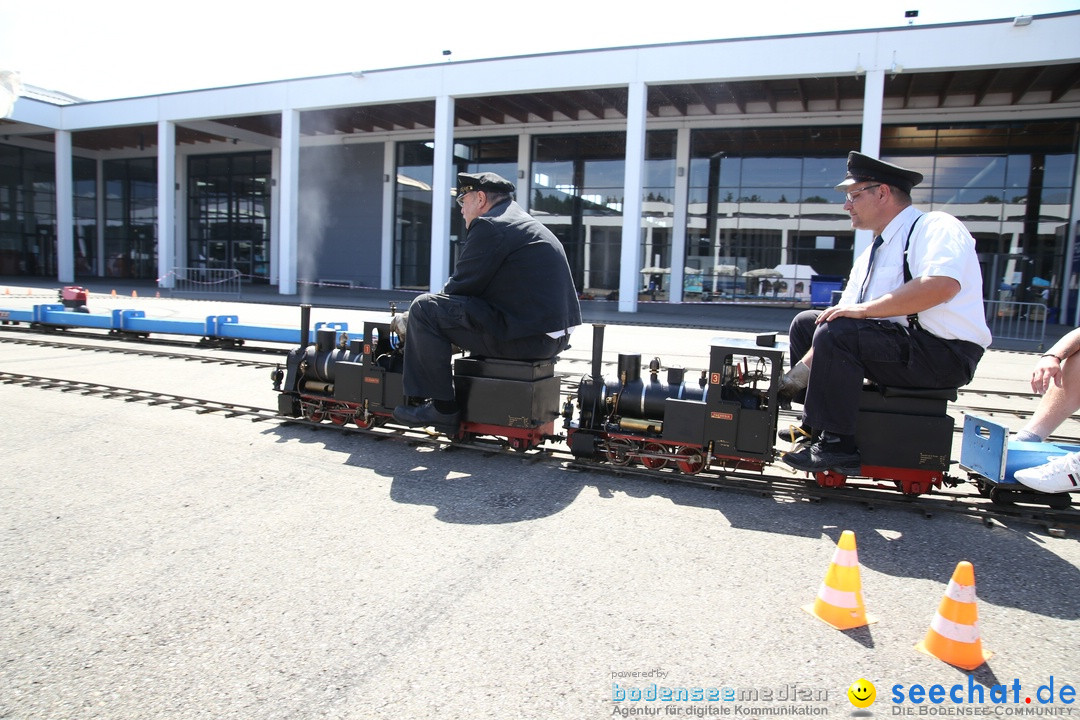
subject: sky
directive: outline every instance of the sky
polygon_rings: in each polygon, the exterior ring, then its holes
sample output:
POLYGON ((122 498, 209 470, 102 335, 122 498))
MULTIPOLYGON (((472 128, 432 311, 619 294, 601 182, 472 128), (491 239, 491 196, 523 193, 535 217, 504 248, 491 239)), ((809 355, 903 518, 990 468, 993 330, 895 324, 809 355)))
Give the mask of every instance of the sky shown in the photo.
POLYGON ((17 71, 23 83, 89 100, 101 100, 387 68, 551 52, 716 39, 933 24, 1080 10, 1080 0, 850 0, 846 2, 713 0, 646 0, 642 2, 468 2, 464 0, 363 0, 355 2, 316 0, 164 0, 0 0, 0 71, 17 71), (905 18, 908 10, 919 10, 918 18, 905 18))

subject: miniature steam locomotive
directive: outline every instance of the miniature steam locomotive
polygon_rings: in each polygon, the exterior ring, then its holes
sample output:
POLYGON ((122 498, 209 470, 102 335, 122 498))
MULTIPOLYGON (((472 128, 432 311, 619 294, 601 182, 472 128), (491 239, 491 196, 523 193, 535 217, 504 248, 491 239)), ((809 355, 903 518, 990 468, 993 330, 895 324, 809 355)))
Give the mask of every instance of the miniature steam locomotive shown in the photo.
MULTIPOLYGON (((575 457, 626 466, 635 462, 652 469, 670 467, 691 476, 711 467, 719 471, 760 471, 778 459, 780 452, 774 447, 779 414, 778 392, 784 357, 764 336, 750 347, 713 345, 708 368, 690 379, 682 368, 662 369, 659 359, 652 359, 644 376, 640 354, 620 354, 616 378, 602 376, 604 325, 593 328, 591 370, 564 401, 553 358, 528 362, 464 356, 454 361, 454 380, 462 418, 456 441, 492 436, 521 451, 564 440, 575 457), (555 424, 561 415, 565 435, 558 435, 555 424)), ((301 306, 301 346, 290 351, 284 369, 273 372, 281 415, 369 428, 392 421, 393 408, 405 401, 402 384, 403 342, 387 323, 365 322, 362 338, 351 338, 332 327, 317 329, 314 345, 310 344, 310 306, 301 306)), ((955 391, 900 390, 867 386, 862 394, 857 436, 865 477, 894 484, 901 492, 917 496, 954 479, 948 478, 954 423, 946 413, 947 402, 956 397, 955 391)), ((848 478, 829 471, 814 475, 822 487, 844 486, 848 478)))

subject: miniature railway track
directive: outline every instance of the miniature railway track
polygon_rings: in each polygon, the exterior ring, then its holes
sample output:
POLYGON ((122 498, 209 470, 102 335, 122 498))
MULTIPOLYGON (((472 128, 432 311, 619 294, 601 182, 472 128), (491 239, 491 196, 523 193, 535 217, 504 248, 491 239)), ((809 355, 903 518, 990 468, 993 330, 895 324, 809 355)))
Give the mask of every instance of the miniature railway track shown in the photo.
POLYGON ((172 394, 89 382, 37 376, 0 371, 0 383, 7 385, 18 385, 24 387, 99 397, 103 399, 115 399, 127 402, 140 402, 152 405, 163 405, 175 409, 190 409, 202 414, 214 413, 229 417, 242 417, 255 421, 275 420, 279 418, 276 410, 216 401, 172 394))
MULTIPOLYGON (((149 348, 119 346, 111 342, 79 343, 47 339, 34 339, 23 337, 8 337, 0 336, 0 342, 16 345, 88 352, 99 352, 111 354, 168 359, 173 359, 210 364, 273 369, 279 362, 261 361, 207 354, 203 347, 204 354, 181 353, 149 348)), ((243 349, 230 348, 230 350, 243 352, 243 349)), ((196 349, 191 343, 183 346, 196 349)), ((100 341, 100 336, 94 339, 100 341)), ((177 342, 170 345, 179 345, 177 342)))
MULTIPOLYGON (((117 345, 116 338, 88 333, 81 336, 91 342, 71 342, 50 337, 51 333, 44 333, 38 338, 0 334, 0 342, 25 346, 89 352, 99 352, 137 357, 178 360, 233 367, 275 369, 281 362, 233 357, 217 354, 225 350, 239 354, 272 352, 280 359, 287 351, 282 349, 238 347, 222 349, 191 342, 178 342, 166 341, 161 344, 195 350, 198 354, 167 351, 151 347, 133 347, 117 345)), ((958 390, 958 400, 950 404, 950 408, 961 414, 975 414, 993 417, 1022 417, 1024 413, 1013 408, 1005 407, 1003 403, 1008 401, 1035 402, 1039 396, 1029 392, 995 391, 968 387, 958 390)), ((585 356, 562 357, 560 365, 569 368, 558 372, 564 393, 571 393, 576 389, 579 379, 590 371, 590 365, 585 356)), ((1054 434, 1047 440, 1080 445, 1080 438, 1054 434)), ((796 412, 782 411, 780 417, 783 424, 798 423, 796 412)), ((962 434, 962 423, 957 423, 956 434, 962 434)), ((1073 415, 1070 419, 1080 421, 1080 415, 1073 415)), ((151 341, 139 340, 140 345, 151 341)))
POLYGON ((1080 530, 1080 508, 1056 509, 1018 505, 998 505, 972 491, 972 485, 961 483, 959 489, 941 488, 931 494, 914 497, 900 494, 889 485, 868 480, 856 480, 842 488, 820 488, 809 478, 783 471, 779 465, 770 472, 751 472, 714 466, 695 474, 631 465, 615 465, 576 458, 560 445, 525 453, 511 449, 506 442, 496 439, 478 438, 456 441, 421 431, 382 425, 364 430, 354 427, 280 416, 278 410, 125 387, 0 371, 0 384, 55 391, 185 410, 259 422, 270 422, 358 434, 377 440, 392 439, 412 444, 423 444, 447 451, 467 450, 561 464, 572 471, 600 472, 617 476, 688 485, 771 497, 790 502, 817 502, 838 501, 860 505, 869 509, 886 508, 907 510, 929 517, 944 513, 960 514, 993 526, 994 522, 1021 521, 1043 526, 1058 535, 1066 529, 1080 530))

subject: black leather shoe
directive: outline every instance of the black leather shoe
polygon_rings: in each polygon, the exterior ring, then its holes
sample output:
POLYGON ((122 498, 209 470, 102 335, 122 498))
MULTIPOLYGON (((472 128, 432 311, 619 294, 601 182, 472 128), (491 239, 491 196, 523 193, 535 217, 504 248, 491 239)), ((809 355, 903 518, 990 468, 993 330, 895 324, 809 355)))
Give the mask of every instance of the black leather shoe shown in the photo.
POLYGON ((393 419, 401 424, 411 427, 423 427, 432 426, 449 436, 453 436, 457 434, 460 424, 460 412, 444 413, 437 410, 431 401, 428 401, 416 406, 399 405, 393 409, 393 419))
POLYGON ((796 451, 781 455, 781 460, 794 469, 812 473, 830 471, 847 476, 858 476, 861 471, 861 459, 858 452, 850 453, 840 451, 836 446, 836 439, 830 437, 826 432, 813 442, 802 446, 796 451))

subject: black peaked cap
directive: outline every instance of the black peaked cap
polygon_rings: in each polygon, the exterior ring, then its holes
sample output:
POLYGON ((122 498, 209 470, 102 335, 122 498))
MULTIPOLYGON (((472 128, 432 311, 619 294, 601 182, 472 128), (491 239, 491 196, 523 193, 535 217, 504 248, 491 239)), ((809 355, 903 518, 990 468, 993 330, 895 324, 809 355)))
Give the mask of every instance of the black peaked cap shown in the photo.
POLYGON ((866 181, 879 182, 897 187, 908 193, 923 180, 923 174, 869 156, 853 150, 848 156, 847 165, 847 176, 834 188, 838 190, 844 190, 853 184, 866 181))
POLYGON ((511 193, 515 191, 515 185, 497 174, 489 172, 481 173, 461 173, 457 174, 458 186, 457 192, 459 196, 475 190, 497 193, 511 193))

